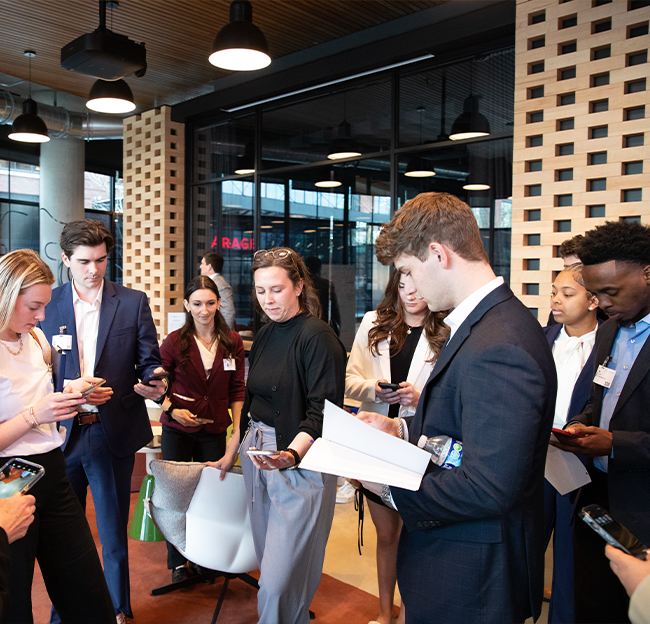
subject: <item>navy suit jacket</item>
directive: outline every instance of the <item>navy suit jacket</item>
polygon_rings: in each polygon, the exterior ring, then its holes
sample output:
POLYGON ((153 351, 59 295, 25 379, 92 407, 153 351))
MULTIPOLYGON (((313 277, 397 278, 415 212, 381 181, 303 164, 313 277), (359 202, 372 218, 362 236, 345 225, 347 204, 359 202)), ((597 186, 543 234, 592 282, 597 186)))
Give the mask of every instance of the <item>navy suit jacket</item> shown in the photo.
MULTIPOLYGON (((161 365, 157 336, 146 294, 105 280, 99 320, 94 376, 106 378, 106 386, 113 388, 113 395, 105 404, 98 407, 101 421, 111 452, 118 457, 125 457, 134 453, 153 438, 144 398, 134 392, 133 386, 149 372, 161 365)), ((72 349, 65 359, 65 378, 72 379, 80 376, 79 352, 73 303, 72 282, 52 290, 52 298, 45 311, 45 319, 39 324, 50 343, 63 324, 72 336, 72 349)), ((65 449, 73 424, 73 418, 61 423, 66 429, 65 449)))
POLYGON ((398 554, 398 582, 409 617, 415 622, 497 624, 522 621, 541 612, 544 559, 543 498, 544 467, 556 396, 556 375, 553 357, 542 329, 531 314, 506 285, 499 286, 479 303, 441 352, 423 392, 409 429, 411 442, 415 443, 422 436, 449 435, 463 442, 462 466, 448 471, 431 464, 417 492, 391 488, 391 492, 404 523, 398 554))
MULTIPOLYGON (((610 511, 615 519, 625 526, 644 543, 650 545, 650 339, 641 349, 630 371, 610 421, 609 430, 613 435, 613 455, 608 462, 607 480, 610 511)), ((598 367, 611 353, 619 328, 616 320, 608 320, 599 328, 594 349, 594 367, 592 377, 598 367)), ((574 419, 584 424, 599 427, 604 389, 601 385, 592 384, 590 398, 584 412, 574 419)), ((591 459, 587 467, 593 469, 591 459)), ((589 504, 585 499, 581 504, 589 504)))

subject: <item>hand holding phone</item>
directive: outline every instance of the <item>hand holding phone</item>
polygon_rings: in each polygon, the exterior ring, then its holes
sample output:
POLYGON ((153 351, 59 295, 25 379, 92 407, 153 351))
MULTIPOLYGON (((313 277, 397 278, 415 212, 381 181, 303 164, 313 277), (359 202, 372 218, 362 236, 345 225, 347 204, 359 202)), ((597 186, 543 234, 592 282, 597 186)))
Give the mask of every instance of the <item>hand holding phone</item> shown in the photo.
POLYGON ((579 513, 580 518, 607 542, 614 547, 619 549, 630 555, 642 560, 646 560, 646 551, 647 547, 625 527, 614 520, 608 512, 603 508, 596 504, 592 504, 583 508, 579 513))
POLYGON ((83 397, 87 397, 91 394, 99 387, 106 383, 106 379, 100 379, 99 381, 95 382, 81 392, 81 396, 83 397))
POLYGON ((254 456, 275 457, 277 456, 282 452, 277 450, 262 450, 250 448, 246 451, 249 456, 254 456))
POLYGON ((146 385, 151 385, 150 382, 153 381, 165 380, 169 383, 169 373, 163 370, 159 372, 155 372, 145 376, 145 377, 141 382, 146 385))
POLYGON ((15 458, 5 463, 0 470, 0 498, 8 498, 19 492, 23 494, 27 493, 33 486, 44 475, 45 469, 40 465, 23 459, 15 458))
POLYGON ((581 432, 571 432, 561 429, 553 427, 552 429, 552 433, 559 437, 570 438, 578 438, 585 437, 586 434, 581 432))
POLYGON ((381 381, 377 383, 379 387, 384 390, 396 391, 400 389, 401 387, 399 383, 397 383, 381 382, 381 381))
POLYGON ((198 417, 194 419, 194 423, 203 425, 204 424, 210 424, 214 423, 214 419, 208 419, 198 417))

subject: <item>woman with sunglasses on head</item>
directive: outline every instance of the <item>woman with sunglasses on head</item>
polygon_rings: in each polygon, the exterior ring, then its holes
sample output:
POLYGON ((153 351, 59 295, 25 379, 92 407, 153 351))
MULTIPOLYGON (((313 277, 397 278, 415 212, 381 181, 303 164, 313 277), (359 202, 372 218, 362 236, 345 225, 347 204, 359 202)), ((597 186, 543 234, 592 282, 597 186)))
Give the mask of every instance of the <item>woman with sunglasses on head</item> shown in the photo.
POLYGON ((63 440, 56 423, 73 417, 79 406, 88 401, 81 394, 95 378, 85 377, 69 382, 62 392, 54 392, 50 346, 37 324, 44 319, 44 308, 50 300, 54 278, 49 267, 32 250, 17 250, 0 257, 0 402, 3 407, 0 417, 0 465, 13 458, 21 458, 44 467, 44 476, 29 490, 36 503, 34 519, 25 536, 11 544, 11 604, 4 621, 33 623, 31 594, 35 560, 38 560, 48 593, 63 622, 94 622, 115 623, 115 614, 100 561, 86 517, 66 475, 66 464, 61 448, 63 440))
POLYGON ((265 624, 309 624, 309 607, 320 580, 326 545, 333 517, 336 492, 336 477, 299 468, 300 461, 322 430, 324 399, 341 406, 343 402, 346 352, 333 330, 318 318, 319 304, 304 263, 294 251, 284 248, 256 251, 251 269, 254 280, 254 296, 260 310, 270 320, 256 335, 249 355, 249 370, 243 414, 248 420, 248 428, 242 427, 242 467, 246 484, 255 547, 260 567, 258 602, 259 622, 265 624), (246 449, 265 450, 268 455, 250 455, 246 449))
MULTIPOLYGON (((385 292, 385 297, 376 310, 365 314, 355 338, 346 371, 346 397, 361 401, 360 410, 376 412, 393 418, 413 415, 423 388, 433 368, 434 362, 446 339, 450 329, 442 322, 447 313, 431 312, 424 301, 418 298, 415 289, 404 284, 398 271, 394 271, 390 277, 385 292), (382 388, 387 383, 397 384, 398 389, 382 388)), ((377 532, 377 547, 376 552, 380 610, 377 619, 369 624, 390 624, 393 620, 393 602, 396 583, 397 547, 402 524, 398 512, 384 504, 378 495, 362 487, 361 491, 366 497, 372 520, 377 532)), ((396 623, 404 624, 406 611, 402 608, 396 623)))
MULTIPOLYGON (((198 276, 191 280, 186 289, 183 303, 187 313, 185 326, 167 335, 160 348, 163 368, 170 373, 171 393, 163 404, 162 427, 162 455, 165 460, 205 462, 222 470, 221 479, 236 460, 240 436, 239 425, 244 396, 245 353, 242 340, 237 332, 230 330, 219 309, 221 300, 216 284, 208 276, 198 276), (232 421, 233 433, 226 444, 226 432, 232 421), (229 407, 232 413, 232 420, 228 411, 229 407)), ((172 570, 172 582, 180 582, 193 575, 186 559, 168 542, 168 568, 172 570)))

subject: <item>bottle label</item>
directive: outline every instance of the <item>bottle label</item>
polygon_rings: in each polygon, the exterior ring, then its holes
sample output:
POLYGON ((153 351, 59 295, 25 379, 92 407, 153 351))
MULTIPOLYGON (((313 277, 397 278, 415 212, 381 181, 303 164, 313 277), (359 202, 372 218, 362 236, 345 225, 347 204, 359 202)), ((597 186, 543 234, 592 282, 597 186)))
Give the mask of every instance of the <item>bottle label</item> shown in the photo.
POLYGON ((446 469, 451 469, 460 466, 462 457, 462 444, 458 441, 452 438, 452 442, 447 456, 444 461, 441 465, 441 468, 446 469))

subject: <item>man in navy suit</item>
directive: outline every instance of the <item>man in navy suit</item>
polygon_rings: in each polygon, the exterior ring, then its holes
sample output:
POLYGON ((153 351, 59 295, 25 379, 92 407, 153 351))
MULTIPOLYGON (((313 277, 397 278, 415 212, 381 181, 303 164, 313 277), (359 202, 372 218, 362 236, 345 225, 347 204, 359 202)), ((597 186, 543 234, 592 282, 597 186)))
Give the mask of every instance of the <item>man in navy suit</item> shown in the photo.
MULTIPOLYGON (((384 499, 393 501, 404 522, 398 553, 398 584, 405 604, 407 624, 446 623, 499 624, 521 622, 540 613, 543 590, 544 545, 543 522, 543 484, 545 459, 553 417, 556 388, 555 366, 548 343, 538 322, 489 266, 475 218, 467 205, 447 193, 424 193, 406 203, 382 229, 376 243, 377 258, 384 264, 393 263, 406 283, 411 282, 433 312, 454 308, 445 321, 452 329, 422 394, 413 420, 408 425, 408 439, 415 444, 421 436, 448 435, 463 442, 462 463, 449 471, 431 463, 417 492, 384 487, 384 499)), ((405 432, 406 422, 362 412, 361 419, 395 435, 405 432)))
MULTIPOLYGON (((49 341, 63 345, 66 339, 52 339, 63 332, 68 335, 64 371, 59 371, 67 380, 85 375, 106 378, 106 384, 93 392, 74 418, 60 423, 65 429, 64 453, 66 457, 68 477, 84 509, 88 485, 92 492, 103 556, 104 571, 115 609, 118 624, 132 616, 128 565, 127 530, 130 500, 130 484, 136 451, 153 439, 144 399, 158 399, 164 391, 163 381, 152 381, 150 386, 138 381, 162 370, 156 332, 146 295, 104 279, 108 254, 113 247, 113 238, 102 222, 85 219, 66 224, 61 235, 62 259, 72 275, 72 281, 53 290, 41 327, 49 341)), ((53 622, 59 619, 53 611, 53 622)))

